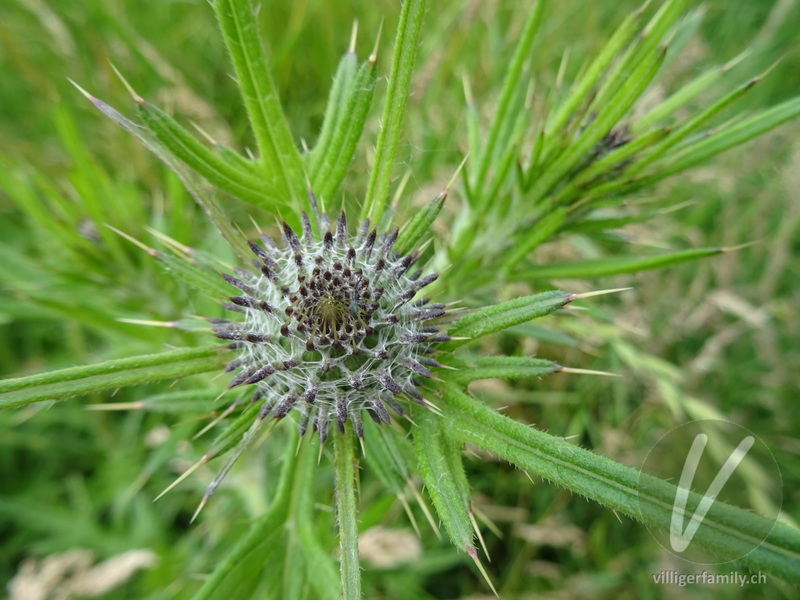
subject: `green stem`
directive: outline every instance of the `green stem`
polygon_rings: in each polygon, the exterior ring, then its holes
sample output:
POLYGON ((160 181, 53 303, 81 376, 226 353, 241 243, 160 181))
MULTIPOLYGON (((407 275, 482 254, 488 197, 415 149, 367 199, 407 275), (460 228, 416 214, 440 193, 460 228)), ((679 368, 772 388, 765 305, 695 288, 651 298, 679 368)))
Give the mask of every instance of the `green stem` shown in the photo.
POLYGON ((336 499, 341 553, 341 575, 342 597, 346 600, 357 600, 361 598, 361 586, 358 550, 357 509, 355 491, 355 458, 352 435, 349 428, 341 435, 334 435, 334 445, 337 495, 336 499))
POLYGON ((321 544, 314 512, 314 480, 319 470, 317 446, 308 439, 301 443, 299 452, 300 457, 297 463, 293 496, 289 518, 294 527, 299 542, 302 546, 308 568, 306 577, 315 593, 314 598, 321 600, 338 600, 337 585, 339 580, 331 555, 330 548, 321 544))

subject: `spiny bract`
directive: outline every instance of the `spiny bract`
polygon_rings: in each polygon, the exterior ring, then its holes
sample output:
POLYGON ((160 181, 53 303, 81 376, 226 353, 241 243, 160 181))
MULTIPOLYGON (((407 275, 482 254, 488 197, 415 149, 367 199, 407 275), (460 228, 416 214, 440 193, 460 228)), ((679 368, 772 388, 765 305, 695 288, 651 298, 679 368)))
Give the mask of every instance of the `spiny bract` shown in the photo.
POLYGON ((249 384, 256 388, 252 401, 260 401, 259 422, 271 415, 280 420, 292 410, 299 411, 299 429, 301 436, 311 425, 323 443, 332 421, 342 430, 349 419, 357 436, 364 435, 360 411, 366 411, 376 422, 390 422, 387 406, 403 416, 397 395, 425 405, 417 377, 431 378, 429 367, 440 366, 429 355, 432 343, 450 339, 426 321, 445 315, 445 306, 423 298, 413 301, 419 290, 434 281, 438 275, 407 274, 419 256, 416 251, 400 257, 393 250, 398 230, 378 235, 366 219, 355 236, 348 235, 345 214, 341 213, 332 234, 327 216, 319 217, 321 229, 327 232, 319 239, 314 235, 309 217, 303 212, 301 237, 284 222, 282 246, 275 244, 267 235, 261 235, 263 246, 250 242, 258 273, 237 269, 234 275, 225 275, 225 280, 245 295, 231 297, 224 307, 244 315, 240 321, 217 320, 214 330, 219 338, 229 340, 240 355, 227 366, 226 370, 240 369, 228 387, 249 384))

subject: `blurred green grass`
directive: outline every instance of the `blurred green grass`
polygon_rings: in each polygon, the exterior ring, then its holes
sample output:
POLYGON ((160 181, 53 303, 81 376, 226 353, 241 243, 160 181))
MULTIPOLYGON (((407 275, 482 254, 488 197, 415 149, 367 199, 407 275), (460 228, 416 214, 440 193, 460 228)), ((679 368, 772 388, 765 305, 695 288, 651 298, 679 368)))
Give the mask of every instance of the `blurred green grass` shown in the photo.
MULTIPOLYGON (((0 98, 0 246, 0 375, 9 376, 196 342, 200 336, 119 324, 117 317, 172 319, 187 314, 216 314, 213 304, 166 280, 144 254, 105 229, 106 222, 144 240, 149 225, 193 246, 224 252, 211 228, 174 177, 132 139, 96 113, 66 81, 67 76, 112 105, 133 108, 130 98, 110 67, 111 60, 140 93, 237 148, 252 144, 211 11, 205 2, 93 1, 56 7, 43 1, 13 0, 4 6, 0 29, 0 50, 5 82, 0 98)), ((791 123, 656 191, 686 203, 682 208, 622 235, 626 244, 687 246, 757 244, 710 260, 630 277, 594 280, 592 288, 632 285, 635 291, 606 304, 609 314, 559 323, 562 331, 579 330, 586 341, 572 350, 507 334, 494 341, 507 351, 534 352, 569 365, 621 372, 619 379, 549 378, 534 386, 498 384, 481 392, 508 398, 510 414, 562 435, 578 435, 582 444, 635 467, 660 434, 691 416, 669 414, 664 397, 696 398, 757 433, 783 457, 784 510, 800 521, 798 419, 793 410, 800 369, 798 293, 800 230, 800 123, 791 123), (642 358, 649 354, 677 366, 677 377, 667 377, 642 358), (642 351, 626 363, 622 343, 642 351)), ((105 558, 131 548, 149 547, 161 556, 158 564, 106 598, 183 598, 196 584, 188 574, 206 572, 270 497, 257 478, 258 462, 250 459, 226 494, 218 495, 201 525, 187 523, 203 487, 198 479, 153 505, 150 500, 170 482, 174 468, 203 452, 204 441, 188 442, 192 428, 167 414, 92 412, 76 401, 0 415, 0 583, 11 579, 22 559, 85 546, 105 558)), ((483 455, 467 461, 480 506, 503 529, 504 539, 485 531, 503 597, 685 597, 654 585, 649 575, 673 564, 643 529, 569 493, 529 480, 513 469, 483 455)), ((525 5, 517 2, 440 2, 429 8, 400 159, 412 175, 407 190, 413 206, 433 197, 451 177, 465 143, 462 77, 468 74, 480 111, 490 115, 525 5)), ((284 104, 297 136, 310 140, 320 124, 332 73, 358 18, 360 56, 370 52, 380 21, 392 32, 398 8, 386 0, 376 3, 272 2, 262 7, 261 20, 284 104)), ((730 74, 734 84, 782 59, 746 101, 754 109, 797 95, 800 88, 800 2, 706 2, 703 26, 663 82, 669 88, 752 47, 749 57, 730 74)), ((636 3, 573 0, 552 6, 532 60, 539 94, 554 83, 564 49, 570 47, 568 68, 574 71, 636 3)), ((480 598, 481 583, 464 561, 428 535, 423 558, 413 566, 365 573, 369 598, 480 598)), ((363 526, 382 522, 408 527, 365 474, 363 526)), ((715 598, 793 597, 778 581, 761 588, 713 589, 715 598)), ((345 195, 363 193, 371 144, 365 143, 359 170, 345 181, 345 195)), ((161 390, 145 387, 120 392, 113 401, 134 401, 161 390)), ((384 75, 391 50, 391 35, 383 35, 380 56, 384 75)), ((210 378, 193 378, 183 386, 201 389, 210 378)), ((377 99, 368 130, 377 133, 377 99)))

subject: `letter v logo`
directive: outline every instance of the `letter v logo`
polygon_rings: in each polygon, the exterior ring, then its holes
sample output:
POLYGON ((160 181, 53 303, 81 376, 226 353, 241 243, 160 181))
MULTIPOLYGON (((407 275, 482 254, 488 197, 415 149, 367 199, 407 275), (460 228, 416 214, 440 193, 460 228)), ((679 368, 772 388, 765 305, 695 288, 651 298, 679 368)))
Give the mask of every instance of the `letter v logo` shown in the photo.
POLYGON ((713 480, 685 528, 683 526, 691 485, 708 440, 708 436, 702 433, 696 435, 685 461, 674 500, 670 526, 670 544, 675 552, 683 552, 688 547, 708 512, 730 477, 752 447, 755 442, 755 437, 749 436, 745 437, 731 454, 713 480))
MULTIPOLYGON (((684 560, 700 564, 721 564, 740 559, 764 541, 776 522, 782 502, 782 484, 779 466, 768 446, 752 431, 729 421, 705 419, 685 423, 667 432, 654 443, 642 465, 638 483, 639 507, 652 536, 665 550, 684 560), (701 542, 710 532, 720 502, 738 507, 765 518, 753 518, 747 536, 735 536, 712 553, 701 542)), ((714 529, 725 523, 714 523, 714 529)))

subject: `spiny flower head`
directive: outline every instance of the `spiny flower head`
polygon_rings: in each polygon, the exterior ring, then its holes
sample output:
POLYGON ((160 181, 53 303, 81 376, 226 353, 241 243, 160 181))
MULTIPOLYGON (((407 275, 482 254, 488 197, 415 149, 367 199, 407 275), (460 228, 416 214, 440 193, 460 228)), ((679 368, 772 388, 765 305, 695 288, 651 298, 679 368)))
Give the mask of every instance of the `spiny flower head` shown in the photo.
POLYGON ((419 257, 416 251, 401 257, 393 251, 398 230, 378 235, 365 219, 355 237, 348 234, 344 212, 339 217, 332 233, 327 216, 320 216, 320 227, 327 232, 320 238, 315 236, 308 216, 303 212, 301 236, 284 222, 281 246, 265 235, 260 236, 264 246, 249 242, 257 272, 237 269, 234 275, 224 275, 227 282, 244 294, 230 298, 225 307, 242 315, 240 321, 216 320, 214 330, 219 338, 231 341, 239 356, 225 368, 230 371, 239 370, 228 386, 252 385, 255 389, 253 400, 262 403, 257 419, 260 423, 270 416, 280 420, 293 410, 299 413, 298 427, 301 435, 311 428, 317 431, 323 443, 333 422, 342 432, 349 419, 357 436, 363 436, 362 411, 381 424, 390 422, 388 407, 401 416, 405 413, 397 399, 401 397, 425 405, 418 377, 431 378, 430 367, 440 366, 430 355, 433 343, 450 339, 427 322, 445 314, 444 304, 431 303, 429 298, 414 299, 418 292, 437 278, 436 274, 408 273, 419 257))

